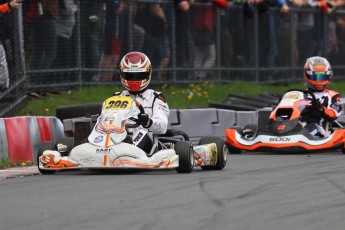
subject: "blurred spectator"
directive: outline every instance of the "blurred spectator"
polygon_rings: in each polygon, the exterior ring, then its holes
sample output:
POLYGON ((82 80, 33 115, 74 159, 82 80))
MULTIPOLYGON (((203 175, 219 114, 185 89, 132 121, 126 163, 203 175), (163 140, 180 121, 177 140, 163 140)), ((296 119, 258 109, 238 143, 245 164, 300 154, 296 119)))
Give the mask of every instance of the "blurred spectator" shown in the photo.
MULTIPOLYGON (((216 50, 214 38, 215 36, 214 32, 215 26, 215 21, 216 9, 211 5, 196 5, 194 8, 195 13, 194 16, 194 37, 195 49, 193 66, 197 71, 194 72, 194 79, 204 80, 208 72, 206 69, 209 68, 214 67, 216 58, 216 50)), ((203 2, 207 2, 207 0, 203 2)))
POLYGON ((166 23, 167 19, 166 18, 165 13, 159 3, 139 3, 135 21, 135 23, 141 27, 145 30, 145 35, 143 49, 143 53, 147 54, 150 58, 153 64, 153 69, 158 69, 165 56, 165 33, 166 23))
POLYGON ((315 21, 313 12, 309 11, 312 7, 308 2, 308 0, 293 0, 292 5, 297 9, 302 10, 296 12, 298 21, 297 28, 297 42, 298 58, 297 65, 303 65, 306 59, 317 54, 315 52, 316 50, 316 42, 314 34, 315 21))
POLYGON ((269 42, 267 66, 270 67, 275 67, 276 65, 276 59, 278 55, 278 40, 281 29, 279 22, 279 20, 277 19, 280 14, 286 14, 288 13, 290 9, 285 0, 277 0, 277 2, 272 1, 268 3, 269 7, 276 7, 280 8, 280 11, 270 10, 268 13, 268 22, 267 20, 268 26, 268 42, 269 42))
POLYGON ((330 18, 329 24, 328 43, 327 52, 328 50, 328 60, 334 64, 332 65, 343 65, 343 59, 345 55, 345 16, 342 12, 342 14, 333 14, 330 18))
POLYGON ((192 44, 193 39, 191 33, 191 16, 189 11, 191 7, 195 0, 174 0, 175 4, 175 22, 176 30, 175 37, 176 45, 175 49, 176 53, 176 67, 191 67, 193 58, 193 42, 192 44))
POLYGON ((53 68, 66 68, 75 66, 75 62, 76 58, 74 55, 75 51, 72 37, 76 21, 75 16, 76 11, 77 13, 77 6, 73 0, 59 0, 59 15, 56 21, 57 45, 57 52, 56 57, 54 61, 53 68))
POLYGON ((106 6, 105 20, 104 31, 104 42, 102 62, 101 67, 106 72, 102 72, 101 81, 111 81, 113 78, 114 71, 118 64, 122 48, 123 48, 123 41, 125 34, 125 28, 124 28, 127 19, 124 13, 125 9, 125 3, 122 1, 112 1, 108 0, 106 6))
MULTIPOLYGON (((293 66, 297 65, 298 58, 297 37, 298 16, 299 10, 294 10, 287 14, 280 14, 278 18, 279 22, 279 27, 278 48, 277 65, 282 66, 293 66)), ((284 77, 288 78, 289 74, 291 77, 291 72, 283 71, 279 73, 284 79, 284 77)), ((294 3, 290 3, 292 9, 295 9, 301 6, 295 6, 294 3)))
POLYGON ((8 39, 10 38, 10 34, 9 33, 12 26, 8 24, 8 19, 7 21, 3 14, 9 13, 12 9, 14 10, 18 9, 22 6, 21 3, 17 3, 16 1, 5 2, 1 1, 0 8, 0 91, 9 87, 9 75, 8 66, 6 58, 6 55, 3 43, 8 39))
POLYGON ((51 68, 52 63, 55 57, 56 57, 57 45, 56 20, 59 16, 59 0, 41 0, 32 2, 36 4, 38 16, 32 20, 32 31, 31 35, 32 47, 32 53, 30 61, 30 66, 31 70, 42 70, 51 68))
MULTIPOLYGON (((243 5, 243 12, 247 20, 252 20, 254 18, 254 14, 257 12, 259 16, 258 19, 259 19, 258 23, 260 36, 263 38, 259 40, 259 55, 260 65, 266 67, 272 65, 273 58, 276 54, 276 38, 275 31, 276 27, 275 22, 274 13, 269 11, 269 7, 272 7, 275 2, 268 1, 262 0, 246 0, 243 5)), ((250 39, 250 43, 254 45, 254 37, 250 36, 247 38, 250 39)), ((249 62, 254 65, 254 60, 249 62)), ((255 28, 251 28, 252 33, 255 28)), ((251 52, 250 56, 252 57, 254 56, 251 52)))
POLYGON ((101 80, 104 81, 109 81, 113 80, 115 71, 118 67, 119 61, 119 57, 124 55, 129 52, 134 50, 137 51, 141 51, 143 47, 145 35, 145 30, 134 22, 131 26, 129 25, 128 14, 136 15, 138 3, 134 2, 118 1, 112 1, 108 0, 106 8, 106 15, 104 33, 104 50, 102 62, 101 66, 103 70, 107 70, 102 73, 101 80))
MULTIPOLYGON (((80 16, 81 28, 80 32, 81 34, 81 39, 82 67, 94 69, 99 68, 101 56, 101 42, 103 18, 103 8, 106 0, 81 0, 80 3, 80 16)), ((98 74, 97 72, 87 70, 83 76, 86 81, 97 80, 98 74)))

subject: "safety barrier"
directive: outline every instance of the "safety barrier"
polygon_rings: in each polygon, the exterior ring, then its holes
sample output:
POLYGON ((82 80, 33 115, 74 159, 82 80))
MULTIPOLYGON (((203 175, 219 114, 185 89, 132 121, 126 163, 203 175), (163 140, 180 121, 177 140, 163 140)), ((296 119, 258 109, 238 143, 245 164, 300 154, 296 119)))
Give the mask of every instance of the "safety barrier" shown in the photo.
POLYGON ((19 117, 0 118, 0 157, 8 160, 12 163, 31 161, 36 163, 36 157, 40 143, 44 141, 52 141, 54 142, 64 136, 62 122, 55 117, 35 116, 23 116, 19 117))
MULTIPOLYGON (((243 127, 245 124, 257 122, 257 111, 240 111, 210 108, 199 108, 195 109, 170 109, 170 113, 168 121, 168 128, 183 131, 190 137, 190 141, 195 145, 201 137, 210 135, 219 136, 225 136, 225 129, 230 127, 237 126, 243 127)), ((74 136, 75 126, 80 123, 85 123, 88 127, 91 118, 83 117, 78 118, 63 119, 64 130, 65 136, 74 136)), ((80 138, 84 138, 89 134, 85 133, 86 136, 80 138)))
MULTIPOLYGON (((23 116, 21 117, 0 118, 0 158, 9 159, 11 163, 30 161, 35 162, 40 143, 46 141, 53 141, 54 143, 62 137, 74 135, 74 129, 77 124, 82 124, 86 131, 82 133, 87 136, 90 129, 89 123, 93 117, 84 117, 60 120, 56 117, 34 116, 23 116), (83 123, 88 124, 85 128, 83 123)), ((259 124, 263 127, 272 108, 267 107, 254 111, 240 111, 212 108, 178 109, 170 109, 168 128, 173 129, 180 130, 188 134, 192 143, 196 144, 201 137, 211 135, 224 137, 226 129, 230 127, 243 127, 247 124, 259 124)), ((345 116, 341 115, 337 121, 345 122, 345 116)), ((341 100, 344 109, 345 100, 343 97, 341 100)), ((83 136, 78 139, 86 138, 83 136)))
POLYGON ((198 140, 202 137, 212 135, 225 137, 225 130, 230 127, 242 127, 246 124, 251 123, 257 123, 257 111, 240 111, 230 110, 211 108, 199 108, 197 109, 190 109, 170 110, 168 129, 169 128, 175 129, 183 131, 188 134, 192 143, 196 144, 198 140))

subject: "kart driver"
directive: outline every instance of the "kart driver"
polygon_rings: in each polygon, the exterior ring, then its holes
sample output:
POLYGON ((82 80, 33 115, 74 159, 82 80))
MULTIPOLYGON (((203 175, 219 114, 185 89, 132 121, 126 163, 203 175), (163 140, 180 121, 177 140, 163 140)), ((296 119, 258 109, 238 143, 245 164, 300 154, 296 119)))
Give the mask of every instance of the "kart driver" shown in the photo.
POLYGON ((336 120, 342 112, 342 105, 341 105, 339 93, 331 90, 326 89, 328 85, 329 81, 333 74, 330 64, 327 59, 318 56, 314 56, 307 59, 304 67, 304 75, 305 81, 309 91, 311 91, 315 96, 317 100, 312 100, 310 106, 305 109, 302 113, 302 119, 308 123, 305 127, 312 135, 322 137, 325 135, 325 130, 324 128, 326 123, 336 120))
POLYGON ((169 108, 162 93, 147 88, 151 79, 152 69, 150 60, 144 53, 138 52, 130 52, 123 57, 120 63, 120 77, 122 85, 126 90, 122 92, 117 92, 113 95, 121 95, 128 96, 137 101, 143 106, 145 113, 138 115, 138 120, 137 122, 140 126, 128 130, 134 134, 132 136, 133 144, 142 149, 147 153, 149 153, 153 145, 152 138, 153 134, 166 134, 168 124, 169 108))

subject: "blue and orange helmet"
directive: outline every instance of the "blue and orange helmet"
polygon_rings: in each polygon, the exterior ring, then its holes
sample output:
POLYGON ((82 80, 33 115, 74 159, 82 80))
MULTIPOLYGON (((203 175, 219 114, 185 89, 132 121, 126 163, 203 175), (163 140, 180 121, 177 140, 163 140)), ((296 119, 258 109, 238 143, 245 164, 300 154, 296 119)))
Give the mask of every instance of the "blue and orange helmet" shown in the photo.
POLYGON ((321 91, 325 90, 329 82, 329 81, 333 75, 333 72, 330 64, 327 59, 317 56, 312 57, 308 58, 304 66, 304 78, 305 78, 308 89, 312 90, 313 91, 321 91))

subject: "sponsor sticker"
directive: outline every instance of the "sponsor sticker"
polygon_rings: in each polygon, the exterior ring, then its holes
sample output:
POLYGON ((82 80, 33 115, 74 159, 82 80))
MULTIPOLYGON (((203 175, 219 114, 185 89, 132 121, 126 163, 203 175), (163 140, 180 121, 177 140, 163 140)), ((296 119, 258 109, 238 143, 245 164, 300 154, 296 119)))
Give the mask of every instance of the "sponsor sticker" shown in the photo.
POLYGON ((95 143, 99 143, 103 141, 103 136, 101 135, 97 137, 96 137, 94 141, 95 143))
POLYGON ((285 95, 283 99, 290 100, 297 100, 302 98, 302 97, 301 93, 295 92, 296 93, 289 92, 291 93, 288 93, 285 95))
POLYGON ((99 153, 106 154, 110 153, 111 149, 96 149, 96 153, 98 154, 99 153))

